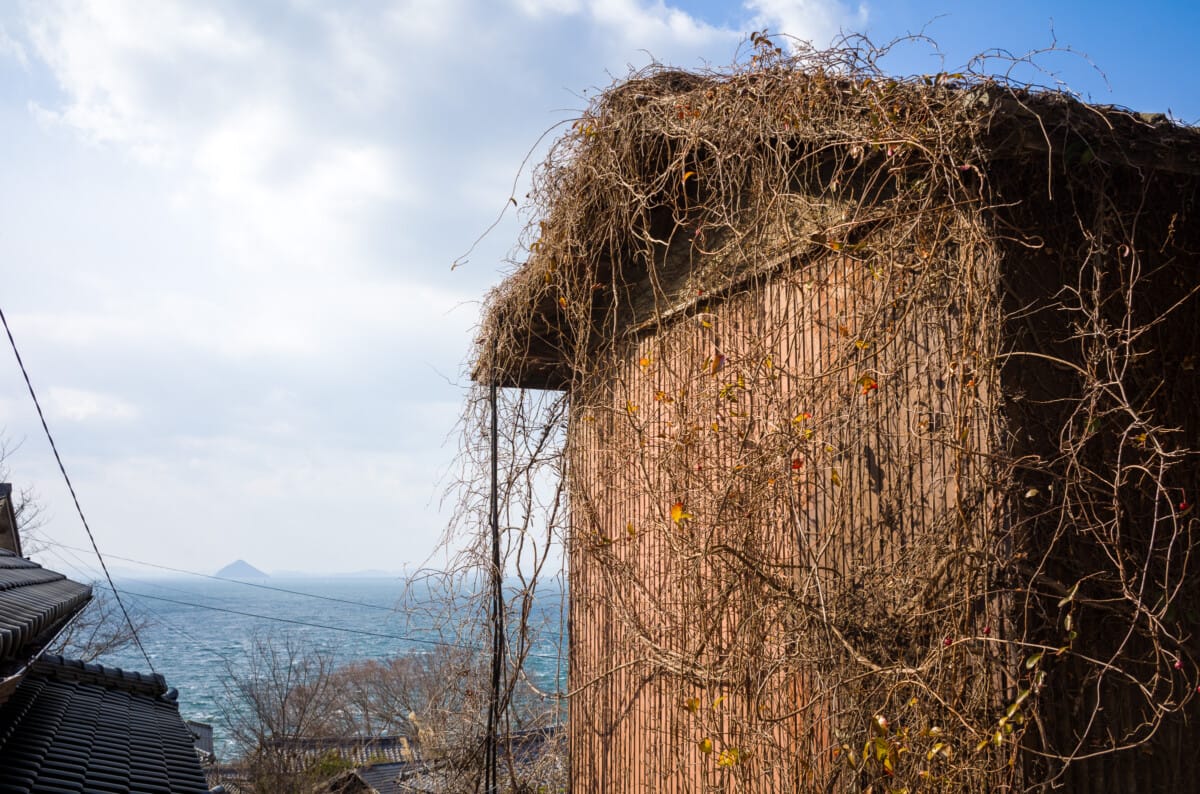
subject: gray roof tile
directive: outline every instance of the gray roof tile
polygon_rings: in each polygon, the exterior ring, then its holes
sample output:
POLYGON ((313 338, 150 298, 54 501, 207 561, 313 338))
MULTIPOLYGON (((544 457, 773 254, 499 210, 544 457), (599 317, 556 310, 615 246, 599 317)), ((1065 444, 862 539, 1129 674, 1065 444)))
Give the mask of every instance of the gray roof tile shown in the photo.
POLYGON ((50 656, 37 661, 0 712, 0 792, 83 792, 204 794, 208 790, 190 735, 173 700, 165 698, 167 687, 161 675, 147 675, 50 656))
POLYGON ((30 656, 30 647, 46 642, 64 622, 84 606, 91 597, 91 587, 67 579, 61 574, 46 569, 5 549, 0 549, 0 674, 4 667, 22 663, 30 656))

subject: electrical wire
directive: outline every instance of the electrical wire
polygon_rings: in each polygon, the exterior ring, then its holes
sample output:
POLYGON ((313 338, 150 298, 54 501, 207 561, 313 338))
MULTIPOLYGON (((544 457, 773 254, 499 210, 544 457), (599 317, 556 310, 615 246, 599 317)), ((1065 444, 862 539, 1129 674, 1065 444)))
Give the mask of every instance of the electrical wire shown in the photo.
MULTIPOLYGON (((157 569, 260 589, 350 605, 392 612, 399 611, 397 607, 305 592, 254 582, 198 572, 180 568, 145 561, 108 553, 109 558, 157 569)), ((55 546, 76 551, 86 551, 86 550, 46 538, 43 533, 41 539, 49 546, 55 546)))
MULTIPOLYGON (((194 608, 225 612, 272 621, 285 622, 315 628, 329 629, 350 633, 365 633, 370 636, 444 646, 467 650, 480 650, 471 646, 442 641, 426 640, 407 636, 359 630, 241 611, 189 601, 180 600, 131 591, 126 588, 122 592, 136 598, 153 599, 194 608)), ((109 558, 220 581, 251 586, 309 598, 359 606, 365 606, 397 613, 401 610, 376 604, 263 585, 190 571, 183 569, 146 562, 118 555, 108 554, 109 558)), ((55 549, 62 549, 70 552, 87 550, 49 539, 43 533, 39 538, 46 546, 45 550, 84 578, 91 578, 91 574, 74 565, 55 549)), ((192 596, 190 591, 147 580, 144 584, 192 596)), ((532 653, 528 655, 538 658, 561 660, 561 654, 532 653)), ((87 564, 72 553, 73 558, 82 566, 87 564)))
MULTIPOLYGON (((126 594, 135 598, 141 598, 194 608, 313 628, 317 628, 345 633, 421 644, 438 647, 445 647, 470 651, 483 651, 481 647, 440 640, 435 640, 352 628, 257 613, 157 596, 125 589, 126 594)), ((530 656, 548 659, 558 659, 558 654, 539 654, 531 653, 530 656)))
POLYGON ((42 408, 4 313, 0 308, 0 321, 3 325, 11 346, 42 425, 43 430, 71 496, 75 507, 110 587, 130 629, 135 642, 152 672, 156 672, 150 658, 143 645, 127 609, 116 588, 82 508, 76 492, 67 472, 48 425, 42 408))

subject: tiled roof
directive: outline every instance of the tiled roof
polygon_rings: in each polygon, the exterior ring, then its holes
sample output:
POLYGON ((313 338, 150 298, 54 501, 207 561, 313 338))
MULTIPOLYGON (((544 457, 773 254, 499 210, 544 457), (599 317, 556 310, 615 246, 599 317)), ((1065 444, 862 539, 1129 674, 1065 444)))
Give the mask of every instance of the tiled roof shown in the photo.
POLYGON ((401 780, 419 773, 427 769, 424 764, 417 762, 392 762, 368 765, 355 770, 362 781, 374 791, 380 794, 399 794, 405 790, 401 788, 401 780))
POLYGON ((215 757, 213 735, 213 729, 210 724, 197 722, 189 720, 184 722, 192 736, 194 745, 197 751, 202 753, 202 757, 214 758, 215 757))
POLYGON ((402 794, 412 790, 400 781, 426 769, 424 763, 411 762, 389 762, 373 764, 349 770, 330 781, 320 791, 330 794, 402 794))
POLYGON ((190 733, 181 718, 174 698, 161 675, 146 675, 49 656, 35 663, 7 703, 0 710, 0 794, 23 792, 63 792, 201 794, 208 791, 190 733))
POLYGON ((0 664, 25 661, 29 655, 27 646, 43 643, 55 633, 61 624, 87 603, 91 596, 91 587, 67 579, 61 574, 43 568, 36 563, 18 556, 7 550, 0 549, 0 664))
POLYGON ((414 760, 414 752, 407 738, 400 736, 374 736, 353 735, 349 736, 306 738, 267 739, 265 743, 272 748, 284 748, 301 763, 306 763, 332 753, 354 764, 366 764, 379 761, 396 762, 414 760))

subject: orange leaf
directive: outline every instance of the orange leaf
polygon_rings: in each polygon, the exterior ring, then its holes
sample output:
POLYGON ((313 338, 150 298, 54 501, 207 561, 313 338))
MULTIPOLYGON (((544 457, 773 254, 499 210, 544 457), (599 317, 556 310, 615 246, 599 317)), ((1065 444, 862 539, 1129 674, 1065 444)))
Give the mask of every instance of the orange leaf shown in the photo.
POLYGON ((644 356, 639 359, 639 366, 644 369, 648 368, 651 363, 651 358, 644 356))
POLYGON ((671 505, 670 513, 672 521, 679 525, 684 521, 693 518, 692 514, 685 512, 683 503, 682 501, 678 501, 671 505))
POLYGON ((717 765, 721 767, 731 767, 739 763, 741 759, 741 755, 739 749, 735 747, 731 747, 721 751, 717 760, 717 765))

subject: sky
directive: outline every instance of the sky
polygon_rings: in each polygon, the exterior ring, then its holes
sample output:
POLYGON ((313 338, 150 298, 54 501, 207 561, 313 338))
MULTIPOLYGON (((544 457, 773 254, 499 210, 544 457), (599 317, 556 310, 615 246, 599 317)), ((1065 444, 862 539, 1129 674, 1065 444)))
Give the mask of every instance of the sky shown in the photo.
MULTIPOLYGON (((751 31, 767 29, 825 46, 844 33, 866 33, 877 45, 916 33, 929 38, 898 46, 883 64, 897 75, 955 71, 977 53, 1054 49, 1017 76, 1044 85, 1069 87, 1089 101, 1171 113, 1185 123, 1200 123, 1199 4, 1177 2, 1114 3, 760 0, 733 2, 638 0, 190 0, 0 1, 0 300, 101 550, 113 555, 208 573, 239 557, 267 571, 401 570, 429 562, 451 513, 440 499, 454 472, 470 350, 482 298, 509 270, 523 215, 511 209, 462 265, 450 268, 514 197, 520 205, 533 163, 600 88, 652 61, 693 68, 729 65, 751 31)), ((88 569, 87 542, 10 350, 0 348, 0 423, 9 481, 34 491, 42 510, 43 564, 70 574, 88 569)))

